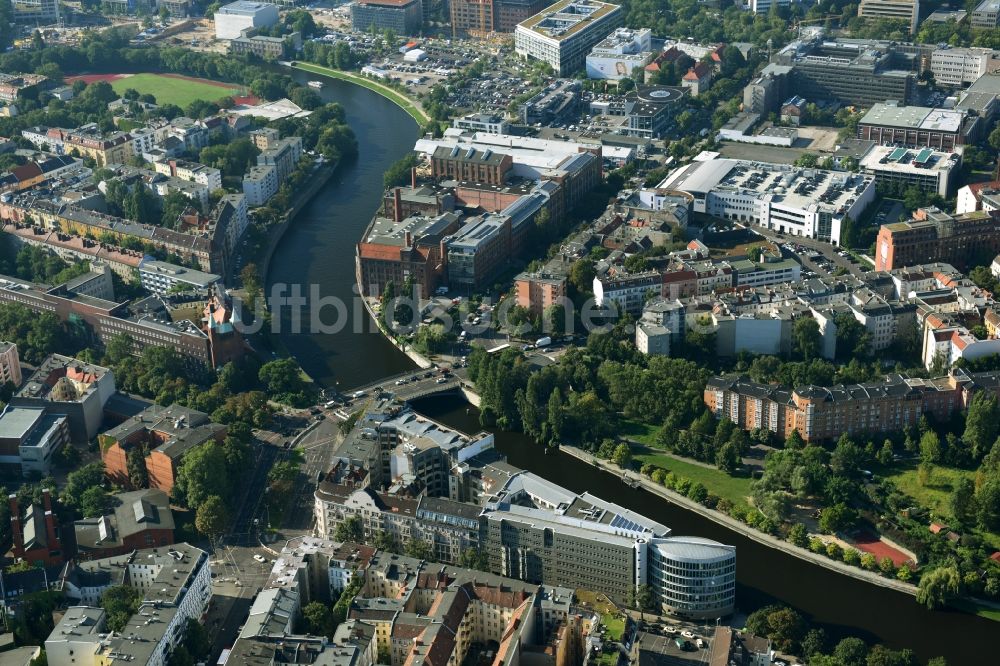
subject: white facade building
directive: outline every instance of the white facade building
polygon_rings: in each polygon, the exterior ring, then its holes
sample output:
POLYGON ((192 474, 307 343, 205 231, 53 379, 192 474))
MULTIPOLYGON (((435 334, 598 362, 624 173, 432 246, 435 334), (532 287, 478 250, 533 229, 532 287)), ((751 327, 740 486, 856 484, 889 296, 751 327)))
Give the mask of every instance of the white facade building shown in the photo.
MULTIPOLYGON (((633 72, 637 69, 641 70, 656 56, 652 50, 650 29, 633 30, 625 28, 618 28, 595 46, 586 57, 586 69, 588 78, 617 80, 627 77, 633 77, 633 72)), ((642 81, 641 75, 636 79, 642 81)))
POLYGON ((272 165, 260 165, 249 168, 242 181, 244 195, 248 206, 255 207, 264 205, 277 191, 279 186, 278 175, 276 167, 272 165))
POLYGON ((242 30, 275 25, 278 21, 278 8, 273 4, 261 2, 252 2, 248 0, 238 0, 222 7, 214 15, 217 39, 233 40, 239 37, 242 30))
POLYGON ((930 68, 936 83, 942 85, 957 87, 973 83, 988 72, 996 69, 1000 64, 1000 53, 988 48, 958 48, 947 47, 936 49, 931 55, 931 63, 930 68))
POLYGON ((585 65, 586 56, 591 48, 607 36, 610 30, 621 24, 624 14, 620 6, 592 0, 562 0, 547 8, 542 12, 518 24, 515 29, 515 51, 519 55, 547 62, 560 77, 571 74, 585 65))
POLYGON ((636 324, 635 341, 636 346, 639 352, 646 355, 657 355, 670 356, 670 341, 672 336, 671 331, 667 327, 651 323, 641 321, 636 324))
POLYGON ((670 537, 661 539, 653 539, 648 550, 648 573, 649 583, 663 611, 691 619, 716 618, 731 614, 734 609, 736 573, 736 548, 732 546, 697 537, 670 537))

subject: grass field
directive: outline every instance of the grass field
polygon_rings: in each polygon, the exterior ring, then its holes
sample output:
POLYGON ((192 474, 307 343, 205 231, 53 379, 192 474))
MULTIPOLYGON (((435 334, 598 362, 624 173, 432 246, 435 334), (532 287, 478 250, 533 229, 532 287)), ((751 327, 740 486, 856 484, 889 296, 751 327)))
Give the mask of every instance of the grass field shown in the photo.
POLYGON ((129 88, 137 90, 141 94, 153 94, 159 104, 174 104, 182 108, 197 100, 216 101, 224 97, 241 94, 240 88, 226 84, 215 84, 189 79, 179 78, 150 73, 144 73, 117 79, 111 82, 113 88, 119 95, 129 88))
POLYGON ((675 474, 689 479, 693 482, 700 482, 713 494, 737 504, 747 504, 747 498, 750 494, 750 479, 743 477, 732 477, 722 471, 682 461, 654 451, 635 452, 634 458, 641 464, 648 462, 675 474))
POLYGON ((422 126, 430 121, 430 117, 414 102, 404 95, 387 86, 381 84, 376 81, 351 73, 307 63, 297 62, 292 66, 298 69, 348 81, 369 89, 385 97, 403 109, 422 126))
POLYGON ((620 435, 625 438, 629 439, 651 448, 657 448, 656 441, 656 436, 660 429, 659 426, 648 424, 632 419, 626 419, 622 418, 620 428, 620 435))
MULTIPOLYGON (((953 520, 953 516, 948 505, 949 496, 961 478, 975 479, 975 471, 935 465, 930 475, 929 482, 925 485, 920 484, 916 463, 905 465, 886 471, 886 478, 894 483, 901 492, 914 498, 919 506, 930 509, 935 517, 946 522, 953 520)), ((995 548, 1000 548, 1000 535, 980 530, 975 530, 981 537, 995 548)))

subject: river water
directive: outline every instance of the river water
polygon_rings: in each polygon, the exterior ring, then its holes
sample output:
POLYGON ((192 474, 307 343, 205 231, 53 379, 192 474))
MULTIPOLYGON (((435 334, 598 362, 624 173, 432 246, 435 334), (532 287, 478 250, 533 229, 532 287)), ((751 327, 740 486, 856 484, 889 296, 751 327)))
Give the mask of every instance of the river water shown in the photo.
MULTIPOLYGON (((545 455, 527 438, 517 433, 497 432, 497 446, 513 464, 532 471, 575 491, 585 490, 642 513, 670 527, 675 534, 703 536, 738 546, 737 604, 744 613, 767 603, 780 602, 793 606, 832 632, 856 635, 897 648, 910 647, 924 660, 944 654, 951 666, 996 663, 994 642, 1000 635, 1000 624, 953 611, 927 611, 908 595, 872 585, 808 563, 765 546, 644 491, 627 487, 616 477, 561 453, 545 455)), ((342 81, 294 72, 298 80, 321 78, 326 84, 322 97, 342 104, 359 142, 359 159, 341 166, 327 187, 301 212, 274 254, 268 282, 319 286, 321 296, 334 296, 353 303, 355 276, 355 246, 382 197, 382 174, 388 166, 411 149, 418 130, 415 122, 397 106, 368 90, 342 81)), ((347 328, 335 334, 282 333, 282 340, 308 373, 323 385, 345 388, 369 383, 415 366, 372 327, 363 312, 349 306, 347 328), (353 332, 359 324, 365 332, 353 332)), ((462 431, 479 430, 477 411, 455 397, 424 400, 417 406, 422 412, 462 431)))

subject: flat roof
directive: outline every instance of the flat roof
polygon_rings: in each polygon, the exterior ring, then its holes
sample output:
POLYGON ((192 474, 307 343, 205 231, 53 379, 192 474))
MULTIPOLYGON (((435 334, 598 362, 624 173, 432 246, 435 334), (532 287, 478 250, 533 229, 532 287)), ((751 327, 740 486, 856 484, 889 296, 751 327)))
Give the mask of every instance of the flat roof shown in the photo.
POLYGON ((595 22, 621 10, 621 6, 592 0, 562 0, 545 9, 541 12, 521 22, 518 27, 558 41, 564 40, 583 30, 595 22))
POLYGON ((949 171, 957 166, 958 162, 951 159, 952 153, 938 151, 928 148, 918 149, 896 148, 889 146, 874 146, 860 161, 860 165, 863 170, 903 173, 911 173, 933 175, 949 171))
POLYGON ((861 124, 918 129, 943 132, 957 132, 961 130, 963 119, 965 114, 961 111, 915 106, 898 106, 882 103, 874 104, 861 120, 861 124))

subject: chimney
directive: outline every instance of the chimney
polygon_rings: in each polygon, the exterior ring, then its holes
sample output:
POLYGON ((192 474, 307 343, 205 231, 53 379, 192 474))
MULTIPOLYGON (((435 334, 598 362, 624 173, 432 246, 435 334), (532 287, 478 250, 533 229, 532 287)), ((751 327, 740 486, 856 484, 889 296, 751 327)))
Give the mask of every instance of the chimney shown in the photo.
POLYGON ((44 515, 46 528, 48 550, 51 552, 61 550, 56 528, 56 521, 54 513, 50 510, 46 510, 44 515))
POLYGON ((43 505, 46 512, 52 512, 52 505, 50 491, 49 489, 44 489, 42 493, 43 505))
POLYGON ((393 214, 395 222, 400 222, 402 218, 401 189, 400 187, 396 187, 393 194, 394 202, 394 210, 393 214))
POLYGON ((16 494, 10 494, 8 499, 11 516, 11 529, 13 541, 13 550, 15 557, 23 557, 24 549, 23 531, 21 524, 21 519, 19 506, 16 494))
POLYGON ((417 184, 416 168, 415 167, 411 167, 411 186, 414 190, 416 188, 417 184))
POLYGON ((413 247, 413 240, 411 231, 408 230, 404 232, 404 247, 409 248, 413 247))

